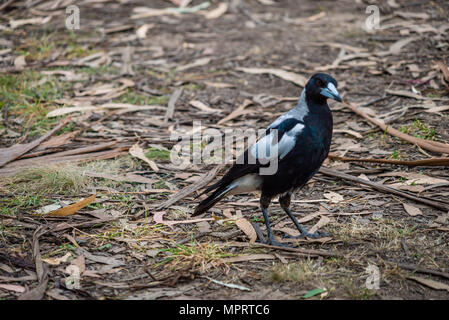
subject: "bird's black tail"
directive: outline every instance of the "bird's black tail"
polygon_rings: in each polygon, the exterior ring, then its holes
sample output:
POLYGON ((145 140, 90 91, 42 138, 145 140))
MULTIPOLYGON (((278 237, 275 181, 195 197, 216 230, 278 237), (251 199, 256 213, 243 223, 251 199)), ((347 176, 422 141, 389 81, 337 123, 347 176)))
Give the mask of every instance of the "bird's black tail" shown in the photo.
POLYGON ((212 207, 219 201, 229 193, 233 188, 234 187, 226 186, 222 186, 224 187, 220 187, 216 190, 209 196, 205 199, 196 207, 194 212, 191 216, 196 216, 201 214, 205 212, 212 207))

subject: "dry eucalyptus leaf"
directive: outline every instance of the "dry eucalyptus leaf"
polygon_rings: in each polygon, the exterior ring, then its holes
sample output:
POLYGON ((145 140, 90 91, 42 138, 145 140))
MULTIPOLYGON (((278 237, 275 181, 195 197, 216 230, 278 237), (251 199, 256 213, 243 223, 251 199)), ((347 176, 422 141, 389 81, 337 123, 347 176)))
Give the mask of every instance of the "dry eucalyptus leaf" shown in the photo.
POLYGON ((15 29, 21 26, 31 24, 43 24, 48 23, 51 19, 53 17, 49 16, 46 16, 48 17, 39 17, 26 19, 12 20, 9 21, 10 27, 13 29, 15 29))
POLYGON ((41 260, 51 265, 59 265, 62 263, 67 262, 70 257, 71 257, 71 253, 69 252, 67 252, 64 256, 57 258, 51 258, 43 259, 41 260))
POLYGON ((324 194, 324 197, 329 200, 333 203, 338 203, 344 200, 344 197, 341 195, 335 192, 330 191, 330 192, 324 194))
POLYGON ((202 102, 198 100, 191 100, 189 103, 189 104, 198 109, 209 113, 221 113, 221 110, 212 108, 209 107, 202 102))
POLYGON ((422 211, 418 208, 408 204, 404 203, 403 202, 403 206, 406 212, 411 216, 413 216, 422 215, 422 211))
POLYGON ((10 291, 21 293, 25 292, 26 291, 25 287, 19 285, 7 284, 0 284, 0 289, 4 289, 10 291))
POLYGON ((445 290, 449 292, 449 285, 445 284, 446 283, 438 282, 433 280, 415 276, 407 277, 410 279, 417 281, 417 282, 436 290, 445 290))
POLYGON ((321 216, 320 220, 311 228, 310 228, 309 232, 311 233, 315 233, 317 231, 321 228, 328 224, 331 220, 329 217, 325 216, 321 216))
POLYGON ((250 243, 254 243, 257 239, 257 235, 255 230, 251 223, 245 218, 240 218, 235 221, 236 225, 248 236, 250 240, 250 243))
POLYGON ((25 58, 25 56, 19 56, 14 59, 14 64, 15 68, 19 70, 23 70, 24 68, 27 64, 25 58))
POLYGON ((242 71, 246 73, 253 74, 271 74, 288 81, 290 81, 299 86, 304 87, 307 82, 307 78, 299 74, 293 72, 287 71, 281 69, 269 68, 237 68, 237 70, 242 71))
POLYGON ((129 150, 129 153, 133 156, 147 163, 153 170, 153 171, 157 172, 160 170, 159 169, 154 161, 151 160, 146 157, 143 150, 138 144, 134 144, 129 150))
POLYGON ((228 9, 228 4, 224 2, 220 2, 217 8, 211 10, 203 15, 208 19, 215 19, 225 14, 228 9))
POLYGON ((68 206, 59 209, 55 211, 50 212, 47 216, 54 216, 63 217, 75 214, 77 212, 81 209, 85 207, 94 201, 96 197, 96 194, 94 194, 89 197, 83 200, 68 206))

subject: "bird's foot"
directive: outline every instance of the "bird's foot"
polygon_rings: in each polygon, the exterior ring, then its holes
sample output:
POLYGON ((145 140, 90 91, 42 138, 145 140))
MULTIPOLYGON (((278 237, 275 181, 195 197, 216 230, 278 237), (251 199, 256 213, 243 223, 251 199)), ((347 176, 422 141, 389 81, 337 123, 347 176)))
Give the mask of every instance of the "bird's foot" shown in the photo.
POLYGON ((255 241, 263 244, 275 246, 282 247, 293 247, 286 243, 282 243, 277 241, 273 239, 265 241, 258 239, 255 241))
POLYGON ((302 239, 307 238, 316 239, 329 236, 330 234, 326 232, 319 232, 311 233, 307 232, 303 232, 298 236, 284 235, 284 238, 295 239, 302 239))
POLYGON ((285 247, 289 248, 294 247, 286 243, 282 243, 274 240, 271 240, 266 243, 266 244, 279 247, 285 247))

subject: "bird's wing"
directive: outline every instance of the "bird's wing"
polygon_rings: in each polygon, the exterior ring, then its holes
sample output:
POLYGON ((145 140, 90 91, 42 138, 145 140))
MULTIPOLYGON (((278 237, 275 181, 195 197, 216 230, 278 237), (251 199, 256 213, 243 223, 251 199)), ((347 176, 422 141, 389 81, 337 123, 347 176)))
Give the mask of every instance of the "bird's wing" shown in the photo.
POLYGON ((281 121, 276 120, 266 131, 266 134, 244 152, 221 180, 208 188, 205 192, 227 185, 233 181, 248 174, 255 173, 259 173, 259 169, 265 166, 269 166, 269 161, 277 158, 281 162, 284 158, 294 147, 299 137, 305 126, 303 122, 295 118, 287 117, 281 121))
POLYGON ((253 145, 249 149, 250 155, 260 162, 270 160, 277 158, 280 161, 292 150, 296 143, 296 140, 303 130, 305 126, 303 122, 295 118, 291 117, 278 122, 278 125, 275 121, 267 130, 265 136, 260 139, 253 145))

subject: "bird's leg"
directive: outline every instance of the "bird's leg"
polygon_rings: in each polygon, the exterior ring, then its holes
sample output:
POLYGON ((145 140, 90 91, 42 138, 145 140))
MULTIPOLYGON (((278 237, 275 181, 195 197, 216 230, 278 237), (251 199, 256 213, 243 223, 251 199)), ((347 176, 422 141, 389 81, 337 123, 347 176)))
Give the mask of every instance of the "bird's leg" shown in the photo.
POLYGON ((289 192, 279 197, 279 202, 282 208, 287 214, 293 222, 301 234, 299 236, 290 238, 304 238, 306 237, 311 238, 319 238, 330 235, 328 233, 324 232, 309 233, 298 221, 289 208, 291 200, 291 193, 289 192))
POLYGON ((279 242, 274 239, 271 228, 268 215, 268 207, 271 201, 271 198, 266 196, 262 195, 260 199, 261 209, 263 213, 264 218, 267 229, 267 234, 269 239, 266 244, 270 244, 276 246, 288 247, 288 245, 279 242))

